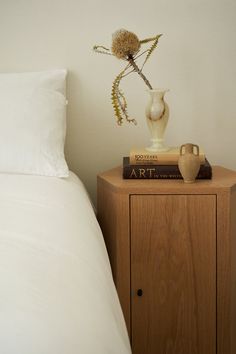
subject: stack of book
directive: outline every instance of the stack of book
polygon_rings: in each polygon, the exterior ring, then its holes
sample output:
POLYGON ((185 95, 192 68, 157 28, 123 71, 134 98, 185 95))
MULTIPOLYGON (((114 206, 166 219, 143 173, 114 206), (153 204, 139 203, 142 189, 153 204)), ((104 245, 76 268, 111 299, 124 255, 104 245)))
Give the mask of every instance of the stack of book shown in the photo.
MULTIPOLYGON (((131 149, 129 157, 123 157, 123 178, 126 179, 182 179, 182 177, 178 167, 178 161, 180 153, 180 148, 176 147, 177 148, 172 148, 166 152, 162 152, 154 153, 149 152, 144 149, 131 149)), ((197 179, 212 179, 212 170, 211 166, 209 162, 206 158, 204 152, 200 149, 199 155, 201 164, 197 179)))

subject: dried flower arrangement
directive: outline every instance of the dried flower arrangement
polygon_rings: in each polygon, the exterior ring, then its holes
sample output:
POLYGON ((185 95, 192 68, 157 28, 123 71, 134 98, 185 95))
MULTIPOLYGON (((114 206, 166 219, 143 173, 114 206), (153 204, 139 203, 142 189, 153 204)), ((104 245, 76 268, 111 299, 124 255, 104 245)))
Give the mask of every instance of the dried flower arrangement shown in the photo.
POLYGON ((119 75, 117 75, 113 83, 112 88, 111 98, 118 124, 121 125, 124 119, 129 122, 134 122, 132 123, 137 124, 135 119, 129 118, 127 110, 127 102, 125 98, 124 94, 120 89, 120 83, 123 78, 132 73, 135 72, 141 77, 150 90, 152 87, 150 83, 142 71, 144 66, 157 46, 159 38, 161 37, 161 34, 157 35, 154 37, 140 40, 135 33, 128 31, 124 29, 120 29, 112 35, 112 43, 111 50, 103 46, 99 45, 96 45, 92 48, 95 52, 114 56, 120 59, 129 62, 119 75), (144 61, 140 69, 138 65, 137 66, 136 60, 146 53, 144 61), (141 45, 151 42, 153 42, 149 49, 147 49, 140 53, 141 45))

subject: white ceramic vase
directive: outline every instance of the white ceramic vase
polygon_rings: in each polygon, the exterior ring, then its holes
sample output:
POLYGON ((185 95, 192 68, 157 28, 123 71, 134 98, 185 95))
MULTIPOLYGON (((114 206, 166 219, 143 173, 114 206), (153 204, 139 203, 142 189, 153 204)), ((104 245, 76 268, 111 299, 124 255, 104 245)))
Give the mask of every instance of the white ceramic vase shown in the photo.
POLYGON ((151 146, 146 148, 147 151, 156 152, 162 152, 170 150, 164 143, 164 135, 168 121, 169 117, 169 108, 167 104, 164 99, 164 95, 169 90, 165 89, 153 89, 148 91, 150 95, 150 99, 146 108, 146 114, 147 124, 150 132, 151 138, 151 146))

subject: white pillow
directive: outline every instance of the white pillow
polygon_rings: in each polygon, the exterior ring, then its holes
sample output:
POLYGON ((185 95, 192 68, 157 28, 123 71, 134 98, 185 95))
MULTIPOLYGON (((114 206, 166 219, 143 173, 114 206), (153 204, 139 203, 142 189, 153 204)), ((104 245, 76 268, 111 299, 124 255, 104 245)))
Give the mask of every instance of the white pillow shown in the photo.
POLYGON ((3 73, 0 74, 0 172, 12 173, 29 174, 48 176, 67 177, 69 173, 64 154, 64 145, 66 129, 66 100, 65 96, 66 70, 56 70, 51 71, 28 73, 17 73, 13 74, 3 73))

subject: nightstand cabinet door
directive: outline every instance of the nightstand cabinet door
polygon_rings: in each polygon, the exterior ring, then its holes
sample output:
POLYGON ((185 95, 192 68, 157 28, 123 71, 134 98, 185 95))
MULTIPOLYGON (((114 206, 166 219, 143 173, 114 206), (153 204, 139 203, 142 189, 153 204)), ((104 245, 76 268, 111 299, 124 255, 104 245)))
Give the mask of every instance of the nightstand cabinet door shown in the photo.
POLYGON ((131 220, 131 300, 132 346, 134 354, 172 354, 176 353, 187 354, 216 354, 216 195, 132 195, 130 200, 131 220))

